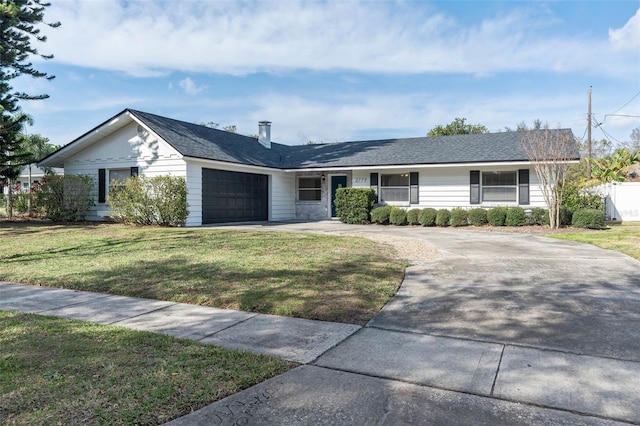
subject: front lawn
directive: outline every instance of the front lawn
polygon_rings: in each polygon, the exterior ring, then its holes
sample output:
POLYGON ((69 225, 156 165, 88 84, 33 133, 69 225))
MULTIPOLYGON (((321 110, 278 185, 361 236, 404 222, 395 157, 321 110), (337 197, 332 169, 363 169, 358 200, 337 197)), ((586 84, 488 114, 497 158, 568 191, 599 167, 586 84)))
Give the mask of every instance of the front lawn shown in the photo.
POLYGON ((611 225, 610 229, 585 232, 583 231, 573 233, 551 234, 547 235, 549 237, 580 242, 589 243, 602 248, 619 251, 637 259, 640 260, 640 223, 629 222, 616 225, 611 225))
POLYGON ((405 263, 395 258, 390 248, 362 238, 293 233, 241 231, 220 229, 140 228, 109 224, 69 225, 50 225, 31 222, 1 222, 0 280, 132 296, 312 319, 361 324, 366 323, 395 293, 402 281, 405 263))
POLYGON ((121 328, 15 312, 0 311, 0 425, 76 425, 99 424, 124 425, 150 425, 161 424, 287 371, 296 365, 275 358, 242 351, 228 350, 187 340, 121 328))

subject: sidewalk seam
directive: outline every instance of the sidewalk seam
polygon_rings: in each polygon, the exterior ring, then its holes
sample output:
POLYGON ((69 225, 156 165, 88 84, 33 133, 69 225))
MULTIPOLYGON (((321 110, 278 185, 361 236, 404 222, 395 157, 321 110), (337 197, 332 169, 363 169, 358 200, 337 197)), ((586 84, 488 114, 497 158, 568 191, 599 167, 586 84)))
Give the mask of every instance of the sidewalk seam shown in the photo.
POLYGON ((506 346, 507 345, 503 345, 502 349, 498 363, 495 375, 489 396, 493 397, 494 396, 494 392, 498 376, 500 371, 501 365, 502 360, 506 346))

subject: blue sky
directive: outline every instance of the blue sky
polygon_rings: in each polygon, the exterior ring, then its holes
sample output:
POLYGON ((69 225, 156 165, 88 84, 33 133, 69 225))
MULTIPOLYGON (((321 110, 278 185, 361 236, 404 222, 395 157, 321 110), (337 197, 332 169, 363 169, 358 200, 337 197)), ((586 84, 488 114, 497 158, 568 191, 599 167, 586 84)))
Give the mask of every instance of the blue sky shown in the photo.
POLYGON ((451 122, 457 116, 495 131, 540 119, 553 127, 568 127, 581 139, 587 130, 587 91, 593 85, 593 139, 629 140, 632 129, 640 126, 640 1, 448 1, 437 2, 425 1, 181 1, 53 0, 45 19, 63 23, 58 29, 45 31, 49 38, 38 50, 56 55, 52 61, 34 61, 37 68, 57 76, 51 81, 24 79, 15 82, 14 88, 34 94, 49 93, 48 100, 23 103, 23 108, 36 122, 27 132, 40 134, 63 146, 127 107, 196 123, 209 122, 237 126, 239 134, 256 134, 258 120, 272 120, 272 140, 286 144, 423 136, 434 126, 451 122))

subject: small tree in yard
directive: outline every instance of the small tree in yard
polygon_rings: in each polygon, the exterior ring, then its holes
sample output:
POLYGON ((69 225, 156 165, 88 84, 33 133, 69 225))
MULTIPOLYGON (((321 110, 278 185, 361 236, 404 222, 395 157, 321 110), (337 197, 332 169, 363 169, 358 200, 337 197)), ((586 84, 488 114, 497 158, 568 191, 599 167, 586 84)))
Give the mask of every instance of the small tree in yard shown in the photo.
POLYGON ((562 203, 563 192, 569 161, 579 158, 578 150, 572 134, 567 130, 551 130, 547 128, 543 130, 527 132, 521 141, 524 149, 536 172, 544 198, 549 209, 550 228, 560 228, 560 211, 562 203))

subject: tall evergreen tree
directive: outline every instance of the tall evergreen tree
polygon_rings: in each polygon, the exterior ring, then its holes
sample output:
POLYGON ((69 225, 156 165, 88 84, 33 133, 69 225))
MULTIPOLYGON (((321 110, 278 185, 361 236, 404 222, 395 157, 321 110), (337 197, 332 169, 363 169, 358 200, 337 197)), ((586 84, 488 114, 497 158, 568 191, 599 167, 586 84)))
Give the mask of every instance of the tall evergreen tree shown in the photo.
POLYGON ((31 43, 36 42, 46 42, 46 36, 42 35, 38 26, 43 24, 53 28, 59 27, 60 23, 47 23, 43 22, 45 9, 51 4, 36 0, 0 0, 0 179, 13 179, 19 171, 18 165, 28 162, 30 155, 21 148, 24 140, 20 134, 25 124, 29 121, 29 117, 20 110, 19 101, 44 99, 49 96, 45 94, 35 95, 14 91, 11 81, 23 75, 50 80, 55 76, 36 70, 30 61, 31 57, 38 56, 44 59, 50 59, 54 56, 41 54, 31 43))

